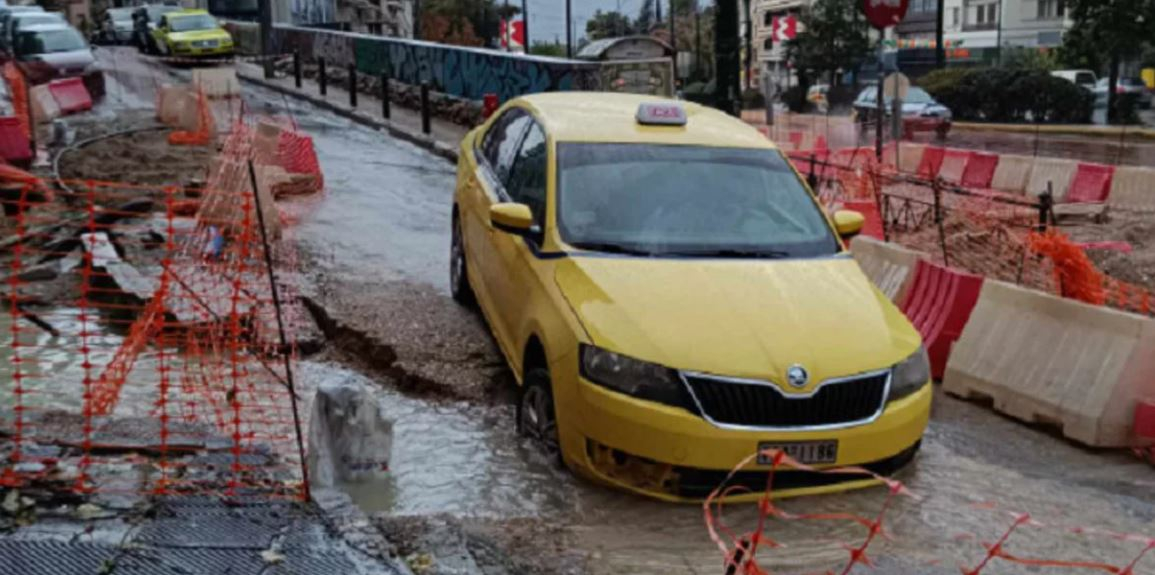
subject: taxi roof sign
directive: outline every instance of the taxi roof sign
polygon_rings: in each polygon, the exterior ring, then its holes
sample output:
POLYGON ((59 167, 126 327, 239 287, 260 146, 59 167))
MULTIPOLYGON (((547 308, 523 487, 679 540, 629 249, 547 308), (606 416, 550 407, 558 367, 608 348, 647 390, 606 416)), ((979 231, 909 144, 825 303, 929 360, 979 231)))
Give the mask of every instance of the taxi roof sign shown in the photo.
POLYGON ((639 105, 636 115, 636 119, 639 124, 646 125, 659 125, 682 126, 686 125, 687 121, 687 117, 686 112, 683 106, 677 103, 669 103, 647 102, 639 105))

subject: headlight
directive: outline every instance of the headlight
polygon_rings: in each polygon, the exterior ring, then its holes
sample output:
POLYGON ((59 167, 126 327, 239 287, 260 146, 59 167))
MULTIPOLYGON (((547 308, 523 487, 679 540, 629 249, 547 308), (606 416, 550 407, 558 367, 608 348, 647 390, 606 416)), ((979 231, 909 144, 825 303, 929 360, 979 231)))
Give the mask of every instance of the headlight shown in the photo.
POLYGON ((891 382, 888 401, 892 401, 906 397, 920 390, 930 380, 930 367, 925 348, 921 345, 916 352, 892 368, 891 382))
POLYGON ((635 397, 679 407, 685 407, 684 389, 677 371, 662 366, 635 359, 588 345, 582 345, 580 350, 581 360, 581 373, 587 380, 605 387, 635 397))

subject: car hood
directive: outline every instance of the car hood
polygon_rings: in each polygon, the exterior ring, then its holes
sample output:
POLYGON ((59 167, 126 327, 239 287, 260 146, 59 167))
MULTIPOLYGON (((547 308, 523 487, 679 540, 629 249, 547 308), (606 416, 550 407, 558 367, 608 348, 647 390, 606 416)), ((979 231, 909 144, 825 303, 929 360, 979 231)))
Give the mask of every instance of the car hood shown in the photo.
POLYGON ((95 62, 95 58, 90 49, 48 53, 35 55, 29 58, 30 61, 38 61, 43 62, 58 70, 67 69, 82 69, 91 65, 95 62))
POLYGON ((852 258, 842 255, 829 258, 802 260, 724 260, 599 257, 571 257, 560 261, 555 273, 556 282, 595 346, 671 367, 742 378, 782 380, 788 368, 798 363, 810 371, 812 382, 888 367, 906 358, 918 348, 920 337, 905 317, 870 282, 852 258))
POLYGON ((949 114, 949 110, 945 107, 941 105, 933 103, 902 103, 902 112, 904 116, 931 115, 940 116, 949 114))
POLYGON ((225 30, 218 29, 212 30, 196 30, 184 32, 169 32, 168 37, 174 41, 189 41, 212 40, 227 40, 231 39, 229 35, 225 30))

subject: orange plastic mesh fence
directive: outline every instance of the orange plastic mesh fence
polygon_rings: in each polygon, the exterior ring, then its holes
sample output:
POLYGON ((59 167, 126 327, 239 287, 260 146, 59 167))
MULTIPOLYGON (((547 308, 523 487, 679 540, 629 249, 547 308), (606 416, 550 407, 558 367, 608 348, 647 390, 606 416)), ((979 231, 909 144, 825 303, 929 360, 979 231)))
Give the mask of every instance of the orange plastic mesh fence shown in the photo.
MULTIPOLYGON (((780 450, 770 449, 751 455, 739 464, 703 504, 704 521, 710 538, 718 548, 724 560, 723 569, 727 575, 768 575, 773 572, 766 566, 776 556, 786 556, 790 547, 776 539, 774 533, 781 532, 783 536, 792 531, 791 523, 802 521, 817 521, 855 526, 861 535, 857 541, 832 540, 826 542, 843 550, 844 558, 835 567, 813 573, 825 575, 842 575, 867 571, 882 572, 873 559, 880 541, 891 538, 887 525, 894 513, 901 513, 902 500, 923 503, 919 495, 910 491, 902 482, 875 474, 863 468, 849 467, 820 470, 792 459, 780 450), (774 498, 774 479, 777 472, 800 472, 840 475, 875 482, 887 489, 876 514, 868 516, 845 512, 815 513, 790 513, 780 507, 774 498), (726 524, 723 517, 725 497, 751 492, 748 488, 725 484, 760 455, 769 462, 765 486, 759 502, 757 518, 747 531, 739 531, 726 524)), ((957 565, 963 575, 995 573, 1001 562, 1033 568, 1037 571, 1045 568, 1099 572, 1121 575, 1134 575, 1140 562, 1155 549, 1155 537, 1138 534, 1115 533, 1088 528, 1046 524, 1035 520, 1029 514, 1001 511, 995 504, 986 503, 973 506, 992 512, 986 524, 998 530, 979 535, 965 533, 955 538, 960 547, 955 554, 968 559, 957 565), (1097 538, 1123 543, 1117 563, 1062 557, 1030 557, 1012 551, 1016 534, 1028 527, 1048 530, 1049 535, 1097 538)), ((829 533, 846 532, 841 529, 827 529, 829 533)))
POLYGON ((215 126, 214 114, 208 99, 203 92, 197 91, 196 130, 180 130, 170 133, 168 140, 170 144, 179 145, 207 145, 213 141, 215 126))
POLYGON ((229 136, 204 189, 162 188, 107 182, 67 182, 76 193, 65 202, 52 201, 50 184, 38 181, 25 185, 18 197, 4 200, 10 232, 0 243, 5 311, 0 322, 0 485, 15 486, 45 481, 76 490, 303 497, 306 487, 298 408, 290 390, 301 311, 293 283, 296 261, 288 242, 281 242, 283 224, 269 188, 262 184, 254 194, 250 172, 252 130, 242 124, 229 136), (134 462, 144 480, 128 481, 123 469, 127 457, 134 462), (190 204, 198 207, 196 217, 181 216, 190 204), (269 262, 276 268, 273 284, 269 262))

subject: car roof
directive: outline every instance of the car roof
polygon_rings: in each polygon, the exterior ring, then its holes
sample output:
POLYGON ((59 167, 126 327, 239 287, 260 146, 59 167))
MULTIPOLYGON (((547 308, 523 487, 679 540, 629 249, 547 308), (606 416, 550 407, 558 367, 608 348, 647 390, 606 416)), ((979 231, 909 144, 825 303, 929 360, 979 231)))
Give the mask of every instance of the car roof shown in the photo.
POLYGON ((50 17, 59 19, 63 21, 64 19, 63 15, 58 12, 18 12, 11 15, 11 19, 15 20, 50 17))
POLYGON ((692 103, 655 96, 601 92, 581 92, 572 91, 533 94, 516 98, 512 104, 529 109, 552 137, 558 141, 622 143, 646 143, 676 145, 699 145, 717 147, 761 148, 774 149, 774 144, 748 124, 714 109, 692 103), (686 126, 655 126, 639 124, 635 118, 641 103, 676 103, 685 107, 687 119, 686 126))

